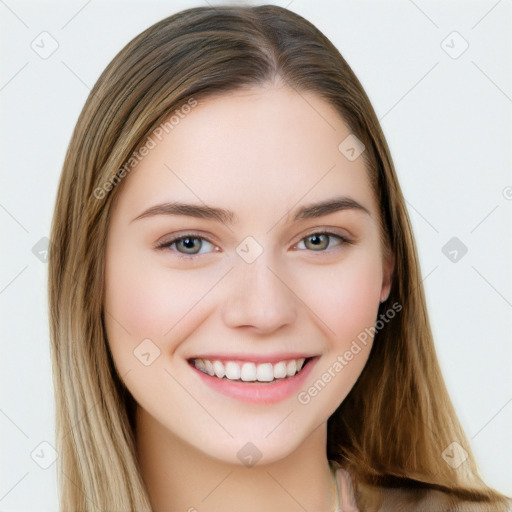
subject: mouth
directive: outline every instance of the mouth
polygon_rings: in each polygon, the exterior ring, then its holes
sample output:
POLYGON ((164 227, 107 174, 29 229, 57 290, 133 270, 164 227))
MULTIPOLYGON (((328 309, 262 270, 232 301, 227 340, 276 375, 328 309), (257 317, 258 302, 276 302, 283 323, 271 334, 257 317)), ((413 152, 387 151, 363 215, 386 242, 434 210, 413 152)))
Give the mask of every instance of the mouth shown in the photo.
POLYGON ((192 371, 203 384, 218 394, 246 403, 260 405, 269 405, 276 404, 290 398, 298 393, 301 387, 305 386, 308 378, 320 356, 308 356, 297 354, 292 355, 301 357, 290 358, 290 354, 272 357, 272 361, 260 356, 251 357, 252 361, 240 359, 231 359, 227 357, 216 357, 212 355, 188 359, 187 361, 192 371))
POLYGON ((237 382, 241 382, 249 384, 271 384, 277 381, 288 380, 292 379, 303 372, 308 365, 315 357, 306 357, 287 359, 274 362, 264 362, 256 363, 251 361, 210 359, 200 358, 192 358, 188 360, 189 365, 209 376, 220 380, 237 382))

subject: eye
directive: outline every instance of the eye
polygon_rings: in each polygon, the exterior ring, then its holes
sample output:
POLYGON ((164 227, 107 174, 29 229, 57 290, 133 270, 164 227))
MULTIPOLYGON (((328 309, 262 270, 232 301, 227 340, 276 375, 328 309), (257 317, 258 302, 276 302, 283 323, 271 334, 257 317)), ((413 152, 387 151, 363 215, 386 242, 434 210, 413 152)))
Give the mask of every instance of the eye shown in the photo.
POLYGON ((208 247, 214 247, 212 243, 205 239, 205 238, 189 234, 183 236, 167 240, 157 245, 157 248, 162 249, 167 248, 179 253, 180 255, 185 257, 189 256, 193 256, 207 252, 212 252, 208 251, 208 247), (203 250, 206 246, 206 250, 202 251, 203 250))
POLYGON ((304 249, 298 245, 303 244, 305 249, 309 249, 316 252, 320 252, 324 251, 328 248, 331 248, 333 244, 331 242, 333 238, 338 240, 338 243, 333 245, 341 245, 351 243, 347 239, 342 237, 339 235, 329 232, 315 232, 302 239, 297 246, 300 249, 304 249))
MULTIPOLYGON (((170 250, 177 253, 179 257, 189 258, 206 253, 218 251, 217 247, 209 241, 203 237, 191 233, 176 237, 166 240, 156 245, 156 249, 163 249, 170 250)), ((315 252, 325 252, 335 246, 339 246, 351 243, 350 240, 331 232, 316 232, 310 234, 302 239, 296 247, 301 250, 306 249, 315 252), (303 247, 300 247, 302 243, 303 247)))

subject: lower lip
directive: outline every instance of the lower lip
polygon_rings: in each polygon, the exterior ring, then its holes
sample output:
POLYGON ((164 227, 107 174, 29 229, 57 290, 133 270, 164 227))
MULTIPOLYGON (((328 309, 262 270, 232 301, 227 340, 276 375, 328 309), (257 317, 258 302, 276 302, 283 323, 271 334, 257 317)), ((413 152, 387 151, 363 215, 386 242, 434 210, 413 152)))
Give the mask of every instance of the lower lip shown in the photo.
POLYGON ((301 371, 294 376, 275 380, 270 383, 235 381, 224 378, 218 378, 204 373, 191 364, 191 368, 198 374, 205 384, 219 393, 244 402, 259 404, 273 404, 284 400, 298 391, 305 381, 312 370, 318 359, 318 356, 313 358, 305 365, 301 371))

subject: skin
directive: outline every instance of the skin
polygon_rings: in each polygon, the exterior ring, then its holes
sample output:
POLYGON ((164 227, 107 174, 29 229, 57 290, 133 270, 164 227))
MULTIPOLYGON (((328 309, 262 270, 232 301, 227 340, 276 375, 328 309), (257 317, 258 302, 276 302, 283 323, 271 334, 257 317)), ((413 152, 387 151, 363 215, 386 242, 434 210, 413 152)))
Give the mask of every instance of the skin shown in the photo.
POLYGON ((374 325, 380 302, 388 297, 393 262, 384 259, 379 234, 378 210, 362 157, 350 162, 337 147, 351 133, 337 112, 318 96, 274 84, 202 100, 138 165, 124 181, 113 206, 106 248, 105 306, 108 341, 118 371, 137 402, 136 429, 138 456, 153 506, 157 511, 261 511, 332 510, 335 504, 326 451, 327 421, 351 389, 366 363, 372 340, 307 404, 299 403, 296 393, 279 403, 268 405, 246 403, 221 395, 206 386, 190 367, 186 359, 209 352, 271 354, 279 352, 301 352, 321 356, 301 390, 306 390, 326 372, 365 328, 374 325), (172 200, 233 210, 239 221, 231 224, 179 215, 155 215, 133 220, 149 207, 172 200), (291 219, 297 207, 342 195, 354 199, 369 211, 351 209, 296 222, 291 219), (191 232, 208 240, 195 242, 199 254, 188 259, 179 258, 187 249, 181 242, 159 250, 154 244, 191 232), (236 251, 238 244, 251 235, 264 250, 250 265, 236 251), (145 338, 159 348, 161 354, 147 367, 134 356, 134 351, 145 338), (256 466, 246 467, 236 454, 249 441, 263 454, 256 466), (322 239, 318 250, 307 235, 328 230, 353 241, 345 245, 335 237, 322 239))

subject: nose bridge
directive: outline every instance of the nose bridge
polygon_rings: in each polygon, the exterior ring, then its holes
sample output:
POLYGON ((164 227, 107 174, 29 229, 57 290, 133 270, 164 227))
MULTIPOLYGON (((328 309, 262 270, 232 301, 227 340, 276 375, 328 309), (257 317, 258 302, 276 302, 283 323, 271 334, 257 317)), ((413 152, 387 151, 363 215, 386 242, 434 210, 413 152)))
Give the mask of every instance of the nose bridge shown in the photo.
POLYGON ((223 317, 225 324, 231 327, 250 326, 257 330, 266 331, 273 331, 284 325, 292 323, 296 316, 296 309, 297 305, 293 294, 285 284, 286 280, 276 270, 277 264, 271 256, 271 251, 265 251, 250 263, 242 257, 238 258, 231 274, 223 310, 223 317))

